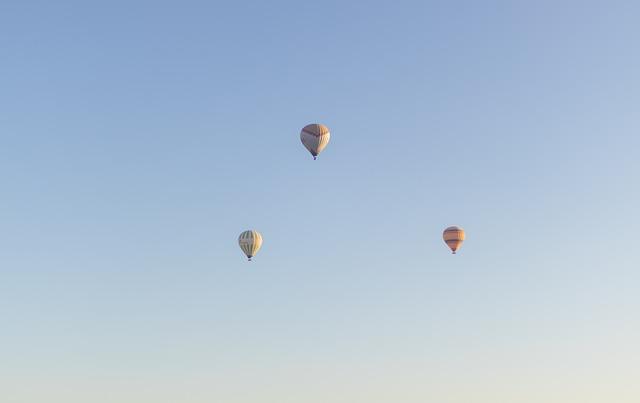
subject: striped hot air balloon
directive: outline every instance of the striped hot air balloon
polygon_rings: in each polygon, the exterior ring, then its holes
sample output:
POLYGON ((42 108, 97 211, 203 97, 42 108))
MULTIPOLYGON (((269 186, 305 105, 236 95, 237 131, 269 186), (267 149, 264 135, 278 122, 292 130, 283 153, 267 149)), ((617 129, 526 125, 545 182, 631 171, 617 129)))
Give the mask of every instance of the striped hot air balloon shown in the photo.
POLYGON ((443 237, 444 241, 451 250, 453 254, 456 254, 456 251, 460 248, 462 244, 465 239, 465 231, 461 228, 457 226, 452 226, 444 229, 443 237))
POLYGON ((252 258, 258 252, 262 245, 262 235, 258 232, 254 230, 248 230, 241 233, 238 240, 240 248, 241 248, 248 258, 250 262, 252 258))
POLYGON ((311 153, 315 160, 327 145, 330 139, 330 131, 325 125, 319 124, 309 124, 303 128, 300 134, 301 141, 308 151, 311 153))

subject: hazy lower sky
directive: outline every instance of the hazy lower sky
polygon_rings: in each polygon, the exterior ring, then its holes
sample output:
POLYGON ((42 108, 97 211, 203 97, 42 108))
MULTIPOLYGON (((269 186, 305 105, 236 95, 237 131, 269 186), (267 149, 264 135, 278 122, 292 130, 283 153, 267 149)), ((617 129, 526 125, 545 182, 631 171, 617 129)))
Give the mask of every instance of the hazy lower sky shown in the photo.
POLYGON ((640 5, 633 1, 396 1, 392 2, 4 1, 0 3, 0 399, 4 403, 533 403, 634 403, 640 400, 640 253, 637 245, 640 197, 640 5), (315 163, 299 141, 299 129, 316 121, 332 129, 331 143, 315 163), (240 232, 251 227, 263 233, 264 245, 254 262, 248 263, 236 243, 240 232), (451 256, 441 239, 442 229, 452 224, 465 227, 468 239, 457 256, 451 256))

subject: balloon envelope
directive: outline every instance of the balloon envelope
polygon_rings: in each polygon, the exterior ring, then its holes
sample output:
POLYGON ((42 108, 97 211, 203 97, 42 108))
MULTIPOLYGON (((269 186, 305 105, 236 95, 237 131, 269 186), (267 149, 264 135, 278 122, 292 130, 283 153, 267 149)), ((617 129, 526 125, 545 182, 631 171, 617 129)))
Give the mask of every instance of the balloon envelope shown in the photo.
POLYGON ((248 230, 241 233, 238 240, 239 245, 242 250, 248 258, 249 262, 251 259, 258 252, 262 245, 262 235, 258 232, 254 230, 248 230))
POLYGON ((453 254, 456 254, 456 252, 461 246, 466 237, 465 232, 463 229, 457 226, 452 226, 445 229, 443 233, 443 238, 448 247, 451 249, 453 254))
POLYGON ((303 144, 315 159, 323 150, 329 142, 330 138, 330 132, 327 126, 320 124, 309 124, 303 128, 300 134, 300 138, 303 144))

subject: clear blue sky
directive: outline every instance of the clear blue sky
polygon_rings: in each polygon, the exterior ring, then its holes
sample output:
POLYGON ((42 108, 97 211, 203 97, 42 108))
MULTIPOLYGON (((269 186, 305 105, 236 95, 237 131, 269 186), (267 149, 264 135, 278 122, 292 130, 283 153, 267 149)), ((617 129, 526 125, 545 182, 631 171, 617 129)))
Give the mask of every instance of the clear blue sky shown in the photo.
POLYGON ((632 1, 535 1, 258 2, 124 1, 96 2, 6 1, 0 3, 0 399, 4 403, 361 403, 638 402, 640 361, 640 253, 637 246, 640 164, 640 41, 639 5, 632 1), (330 145, 315 163, 299 141, 299 129, 312 121, 324 123, 333 131, 330 145), (264 245, 254 262, 248 264, 237 245, 237 234, 250 227, 263 232, 264 245), (458 256, 449 255, 440 235, 447 225, 463 225, 468 237, 458 256))

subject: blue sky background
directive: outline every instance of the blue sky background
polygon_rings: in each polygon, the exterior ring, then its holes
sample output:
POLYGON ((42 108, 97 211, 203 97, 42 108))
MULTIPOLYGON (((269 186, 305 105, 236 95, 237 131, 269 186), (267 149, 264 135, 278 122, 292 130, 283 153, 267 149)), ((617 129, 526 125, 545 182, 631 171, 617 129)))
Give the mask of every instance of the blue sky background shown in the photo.
POLYGON ((638 402, 640 254, 637 247, 640 164, 640 50, 639 6, 632 1, 352 2, 57 2, 3 1, 0 6, 0 401, 8 403, 71 403, 426 402, 638 402), (332 142, 315 163, 298 140, 301 126, 320 121, 331 128, 332 142), (247 263, 237 245, 237 234, 251 227, 263 232, 264 245, 254 262, 247 263), (451 256, 440 238, 443 228, 456 224, 467 229, 467 240, 458 256, 451 256))

